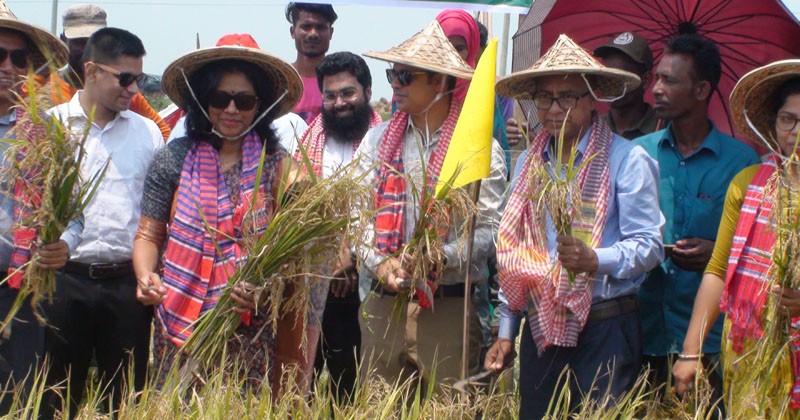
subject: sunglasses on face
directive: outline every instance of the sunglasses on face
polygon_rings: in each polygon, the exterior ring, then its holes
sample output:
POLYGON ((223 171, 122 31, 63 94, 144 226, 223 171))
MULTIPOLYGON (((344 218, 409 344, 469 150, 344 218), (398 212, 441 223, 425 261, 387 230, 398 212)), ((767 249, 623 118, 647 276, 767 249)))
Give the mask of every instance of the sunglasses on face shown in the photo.
POLYGON ((28 57, 30 52, 26 49, 8 50, 0 47, 0 63, 5 62, 6 58, 10 57, 12 65, 18 68, 26 68, 28 64, 28 57))
POLYGON ((235 94, 217 90, 212 92, 208 96, 208 102, 209 106, 219 109, 226 109, 232 100, 237 110, 242 111, 249 111, 255 108, 259 100, 257 96, 253 94, 245 92, 239 92, 235 94))
POLYGON ((387 69, 386 72, 387 79, 390 84, 397 80, 403 86, 408 86, 412 82, 415 75, 425 74, 425 71, 396 70, 392 69, 387 69))
POLYGON ((137 86, 141 86, 146 78, 146 74, 142 73, 135 75, 131 73, 127 72, 121 72, 109 66, 99 63, 91 63, 112 75, 118 80, 120 87, 126 88, 135 82, 137 83, 137 86))

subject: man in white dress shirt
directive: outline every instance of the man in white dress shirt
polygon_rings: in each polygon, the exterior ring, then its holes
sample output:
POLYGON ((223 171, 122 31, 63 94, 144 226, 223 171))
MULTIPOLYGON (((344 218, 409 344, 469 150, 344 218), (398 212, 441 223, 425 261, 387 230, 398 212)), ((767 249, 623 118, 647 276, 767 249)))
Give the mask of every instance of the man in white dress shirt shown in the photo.
MULTIPOLYGON (((162 134, 154 122, 128 110, 131 99, 139 90, 138 85, 143 79, 142 61, 145 51, 140 39, 127 31, 115 28, 104 28, 94 33, 88 41, 84 55, 85 86, 69 102, 53 108, 50 113, 74 132, 81 133, 90 125, 81 170, 84 179, 88 179, 109 163, 95 195, 84 211, 81 232, 68 231, 62 238, 72 245, 70 260, 57 276, 57 287, 52 304, 45 307, 50 326, 45 337, 45 347, 51 362, 48 385, 63 387, 65 379, 70 395, 68 414, 73 417, 81 400, 92 355, 96 358, 102 389, 109 393, 115 406, 119 404, 124 375, 132 357, 135 387, 141 388, 144 383, 148 357, 152 311, 136 300, 136 282, 131 263, 133 241, 138 225, 143 186, 146 172, 159 147, 163 145, 162 134)), ((63 404, 59 396, 52 392, 45 403, 45 417, 52 417, 50 410, 59 410, 63 404)))

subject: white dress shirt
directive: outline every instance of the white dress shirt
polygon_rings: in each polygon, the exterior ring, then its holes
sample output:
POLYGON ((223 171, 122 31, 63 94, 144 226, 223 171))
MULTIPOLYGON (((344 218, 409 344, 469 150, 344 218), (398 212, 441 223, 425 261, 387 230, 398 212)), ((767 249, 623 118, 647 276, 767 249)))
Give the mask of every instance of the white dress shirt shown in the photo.
MULTIPOLYGON (((138 227, 144 180, 149 166, 157 151, 164 143, 160 130, 154 122, 126 109, 120 113, 102 128, 92 122, 84 145, 85 153, 81 167, 81 175, 84 180, 89 180, 109 162, 108 167, 92 200, 85 209, 83 230, 78 233, 71 229, 61 236, 65 241, 77 243, 77 247, 71 246, 72 251, 70 260, 85 263, 107 263, 131 260, 134 236, 138 227)), ((80 139, 89 120, 79 101, 80 89, 69 102, 52 108, 49 113, 59 120, 74 133, 74 139, 80 139)))

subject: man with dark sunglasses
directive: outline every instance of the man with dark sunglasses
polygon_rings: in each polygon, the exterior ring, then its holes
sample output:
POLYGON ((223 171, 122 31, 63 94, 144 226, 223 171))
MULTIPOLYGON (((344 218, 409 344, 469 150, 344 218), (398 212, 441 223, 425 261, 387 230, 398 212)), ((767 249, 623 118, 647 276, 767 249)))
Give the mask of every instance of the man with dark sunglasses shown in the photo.
MULTIPOLYGON (((95 4, 74 4, 65 10, 62 16, 63 31, 60 36, 61 40, 66 43, 69 50, 68 64, 51 75, 52 100, 54 104, 59 104, 69 101, 78 89, 82 88, 84 83, 84 65, 83 54, 88 39, 94 32, 107 26, 107 16, 105 11, 95 4)), ((140 92, 133 96, 129 109, 134 112, 154 121, 159 127, 165 140, 170 136, 170 128, 150 105, 140 92)))
MULTIPOLYGON (((47 69, 48 59, 53 58, 56 66, 66 61, 66 47, 56 38, 43 29, 17 19, 4 3, 0 1, 0 138, 14 138, 25 135, 19 124, 27 118, 17 96, 23 94, 23 76, 27 75, 29 69, 47 69)), ((7 415, 14 400, 25 401, 29 393, 44 350, 44 329, 37 320, 28 298, 23 303, 13 320, 2 328, 0 339, 0 416, 7 415)), ((20 247, 13 240, 20 209, 12 180, 3 175, 0 178, 0 277, 13 274, 22 262, 17 257, 30 257, 30 249, 20 247)), ((60 240, 52 244, 38 246, 36 252, 37 264, 45 268, 57 269, 63 266, 68 257, 68 247, 65 241, 60 240)), ((0 313, 3 317, 10 312, 17 297, 21 283, 10 277, 0 284, 0 313)), ((14 156, 6 156, 10 143, 3 140, 0 144, 0 174, 4 173, 13 160, 14 156)))
MULTIPOLYGON (((136 282, 131 263, 134 236, 138 226, 144 179, 148 168, 163 140, 156 123, 128 110, 133 96, 139 92, 138 82, 142 77, 142 58, 146 52, 139 38, 123 29, 105 28, 95 31, 87 43, 84 55, 84 88, 76 93, 71 100, 52 109, 51 114, 76 134, 88 132, 81 172, 84 179, 89 179, 108 163, 94 198, 83 212, 83 225, 78 234, 77 245, 64 268, 57 275, 58 286, 52 303, 45 308, 49 326, 44 340, 51 365, 47 380, 48 385, 63 389, 65 381, 70 388, 69 415, 74 415, 80 403, 90 362, 94 353, 102 386, 115 405, 119 404, 129 362, 133 363, 133 385, 139 390, 144 384, 148 355, 152 310, 136 301, 136 282)), ((45 402, 45 417, 52 416, 52 410, 61 409, 61 397, 54 392, 49 392, 45 402)))

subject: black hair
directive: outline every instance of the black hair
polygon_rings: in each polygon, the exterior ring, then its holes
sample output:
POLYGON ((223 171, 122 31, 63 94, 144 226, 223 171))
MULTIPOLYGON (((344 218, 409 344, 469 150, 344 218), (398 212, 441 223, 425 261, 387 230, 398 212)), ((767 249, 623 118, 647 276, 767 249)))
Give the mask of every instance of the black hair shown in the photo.
POLYGON ((712 91, 716 90, 721 77, 721 61, 719 49, 715 43, 711 40, 694 33, 685 33, 670 39, 665 48, 665 52, 669 54, 684 54, 692 57, 693 69, 699 81, 709 81, 712 91))
POLYGON ((91 35, 88 40, 83 54, 82 61, 85 62, 89 61, 106 64, 116 61, 119 57, 124 56, 139 58, 144 56, 146 52, 141 40, 135 35, 125 30, 111 27, 107 27, 98 30, 91 35))
POLYGON ((769 105, 772 119, 774 121, 777 117, 778 112, 785 104, 789 96, 800 94, 800 76, 794 77, 780 84, 775 90, 771 96, 769 105))
POLYGON ((478 27, 479 35, 479 48, 483 49, 487 47, 488 41, 488 28, 477 19, 475 19, 475 21, 478 27))
POLYGON ((363 58, 353 53, 344 51, 327 55, 317 66, 315 70, 320 91, 322 90, 323 82, 324 77, 334 75, 346 71, 354 75, 359 83, 364 89, 371 88, 372 82, 371 74, 368 66, 363 58))
POLYGON ((327 4, 306 3, 294 2, 289 2, 285 11, 285 16, 288 22, 293 25, 299 19, 299 15, 301 11, 322 16, 332 25, 337 20, 338 16, 331 5, 327 4))
MULTIPOLYGON (((237 59, 223 59, 208 64, 196 71, 190 76, 189 83, 198 101, 190 99, 186 105, 186 126, 187 136, 195 140, 204 140, 216 148, 220 147, 222 140, 211 132, 213 126, 204 113, 208 108, 208 97, 210 93, 216 90, 223 76, 235 73, 242 74, 252 84, 259 101, 255 115, 255 119, 278 98, 278 94, 270 82, 271 78, 265 77, 263 70, 255 64, 237 59)), ((274 152, 279 140, 270 126, 279 111, 280 106, 276 105, 270 112, 255 125, 254 129, 264 144, 267 152, 274 152)))

